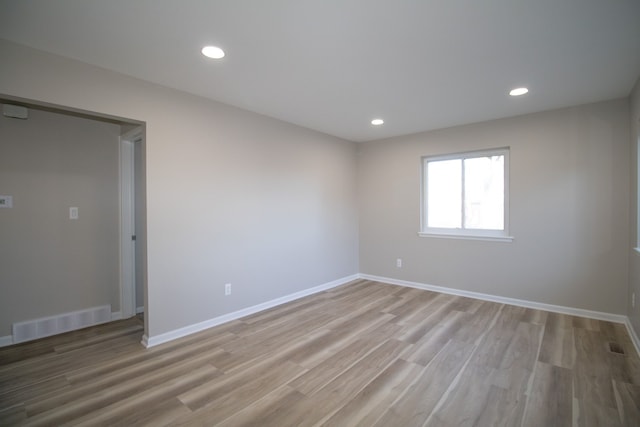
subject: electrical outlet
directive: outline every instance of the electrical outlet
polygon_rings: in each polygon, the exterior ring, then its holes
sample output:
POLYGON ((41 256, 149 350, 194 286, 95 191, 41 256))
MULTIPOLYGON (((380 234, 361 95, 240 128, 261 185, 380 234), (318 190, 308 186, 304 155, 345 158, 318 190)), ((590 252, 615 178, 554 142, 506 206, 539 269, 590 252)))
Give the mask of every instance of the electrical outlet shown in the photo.
POLYGON ((225 295, 227 295, 227 296, 231 294, 231 285, 232 284, 229 283, 225 284, 225 295))
POLYGON ((12 196, 4 195, 0 195, 0 208, 12 208, 12 196))
POLYGON ((396 263, 396 267, 398 268, 402 268, 402 260, 401 258, 397 258, 396 263))

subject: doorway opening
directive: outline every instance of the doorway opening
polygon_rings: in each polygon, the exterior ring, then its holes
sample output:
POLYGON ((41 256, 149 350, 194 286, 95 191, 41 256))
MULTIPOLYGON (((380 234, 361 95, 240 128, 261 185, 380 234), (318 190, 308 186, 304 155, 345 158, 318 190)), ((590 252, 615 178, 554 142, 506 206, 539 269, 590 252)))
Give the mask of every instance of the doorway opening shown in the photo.
POLYGON ((142 214, 144 210, 144 173, 143 150, 144 130, 141 125, 125 132, 121 137, 120 144, 120 184, 121 206, 121 281, 121 310, 123 319, 137 315, 144 314, 146 305, 144 287, 145 278, 144 259, 146 236, 144 218, 142 214))
POLYGON ((82 328, 107 321, 133 317, 146 310, 146 234, 145 127, 144 122, 28 100, 0 94, 0 103, 15 106, 29 114, 24 117, 3 116, 3 158, 12 159, 11 167, 2 167, 2 193, 11 195, 12 205, 2 211, 2 222, 17 235, 1 251, 12 255, 2 263, 8 281, 3 289, 9 297, 0 302, 0 347, 82 328), (30 333, 16 334, 16 325, 25 330, 30 333), (123 234, 125 229, 130 230, 126 242, 123 234), (122 250, 128 241, 130 250, 122 250))

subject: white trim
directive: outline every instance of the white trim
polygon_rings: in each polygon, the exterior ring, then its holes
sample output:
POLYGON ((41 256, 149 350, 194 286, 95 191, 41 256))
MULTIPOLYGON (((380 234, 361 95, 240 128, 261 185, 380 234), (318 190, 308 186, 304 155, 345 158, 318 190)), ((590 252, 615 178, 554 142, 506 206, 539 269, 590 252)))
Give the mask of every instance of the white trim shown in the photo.
POLYGON ((632 341, 639 356, 640 356, 640 339, 636 333, 634 328, 630 321, 629 317, 626 317, 625 325, 632 341))
POLYGON ((123 319, 122 312, 112 312, 111 315, 111 321, 118 320, 119 320, 123 319))
POLYGON ((336 287, 358 279, 360 275, 356 274, 339 279, 311 288, 268 301, 263 303, 220 316, 204 321, 151 337, 144 335, 141 342, 147 348, 171 341, 191 334, 259 312, 279 305, 336 287))
POLYGON ((449 239, 472 240, 490 241, 507 242, 512 242, 515 238, 512 236, 497 236, 481 235, 459 234, 442 233, 428 232, 417 232, 420 237, 442 238, 449 239))
POLYGON ((136 314, 139 314, 144 312, 144 306, 140 306, 136 307, 136 314))
POLYGON ((635 190, 636 216, 635 220, 636 230, 636 240, 635 242, 638 247, 635 248, 636 251, 640 252, 640 190, 640 175, 639 171, 640 165, 640 135, 636 135, 637 141, 635 142, 636 154, 635 164, 633 164, 633 171, 635 175, 635 183, 636 185, 635 190))
POLYGON ((0 347, 3 347, 8 346, 13 344, 13 336, 11 335, 7 335, 9 336, 0 336, 0 347))
POLYGON ((123 317, 127 318, 135 315, 135 242, 132 241, 132 237, 135 233, 134 210, 135 203, 134 184, 134 141, 135 133, 122 136, 120 142, 120 176, 119 180, 120 194, 120 308, 123 317))
POLYGON ((396 279, 364 274, 360 274, 360 278, 395 285, 404 286, 454 295, 463 296, 476 299, 506 304, 541 310, 570 315, 625 324, 627 321, 627 316, 609 313, 549 304, 530 301, 462 290, 396 279))

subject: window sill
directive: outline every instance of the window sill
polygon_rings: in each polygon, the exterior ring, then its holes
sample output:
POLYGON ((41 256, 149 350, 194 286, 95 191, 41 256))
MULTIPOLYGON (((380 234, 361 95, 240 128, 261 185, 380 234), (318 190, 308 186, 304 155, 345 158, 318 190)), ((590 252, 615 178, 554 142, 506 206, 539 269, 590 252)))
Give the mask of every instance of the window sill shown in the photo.
POLYGON ((493 241, 502 242, 513 242, 514 238, 513 236, 497 236, 475 235, 448 234, 446 233, 438 233, 418 232, 418 236, 422 237, 435 238, 451 239, 470 240, 493 241))

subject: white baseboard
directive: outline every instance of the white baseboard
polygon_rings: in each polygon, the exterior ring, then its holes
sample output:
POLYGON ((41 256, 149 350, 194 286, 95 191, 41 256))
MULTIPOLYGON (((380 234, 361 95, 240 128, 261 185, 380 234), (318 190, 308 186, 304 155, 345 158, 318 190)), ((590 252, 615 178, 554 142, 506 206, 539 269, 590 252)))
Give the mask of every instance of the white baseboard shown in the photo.
MULTIPOLYGON (((358 279, 362 279, 432 291, 448 294, 536 309, 553 312, 625 324, 636 350, 640 356, 640 340, 627 316, 595 311, 523 300, 426 284, 366 274, 355 274, 308 289, 227 314, 152 337, 143 336, 141 343, 148 348, 170 341, 234 320, 298 299, 339 286, 358 279)), ((0 336, 0 348, 14 344, 13 335, 0 336)), ((117 320, 122 318, 121 312, 111 312, 111 320, 117 320)), ((144 312, 144 307, 136 307, 136 313, 144 312)))
POLYGON ((640 340, 628 317, 627 316, 625 324, 632 341, 639 356, 640 356, 640 340))
POLYGON ((144 336, 141 342, 147 348, 171 341, 200 331, 265 310, 310 295, 342 285, 354 280, 357 280, 360 276, 357 274, 339 279, 308 289, 288 295, 250 307, 220 316, 195 324, 181 328, 152 337, 144 336))
MULTIPOLYGON (((112 321, 116 320, 120 320, 123 319, 123 316, 121 312, 112 312, 111 315, 111 319, 112 321)), ((138 314, 144 312, 144 307, 137 307, 135 313, 138 314)))
POLYGON ((390 284, 410 287, 442 293, 467 297, 482 300, 518 306, 576 316, 608 321, 616 323, 627 323, 628 316, 609 313, 569 307, 536 302, 481 293, 450 288, 396 279, 364 274, 358 276, 363 279, 390 284))
POLYGON ((370 280, 395 285, 410 287, 442 293, 501 303, 535 309, 552 312, 624 324, 639 356, 640 356, 640 340, 627 316, 576 308, 549 304, 517 299, 449 288, 438 286, 383 277, 365 274, 359 274, 360 279, 370 280))

